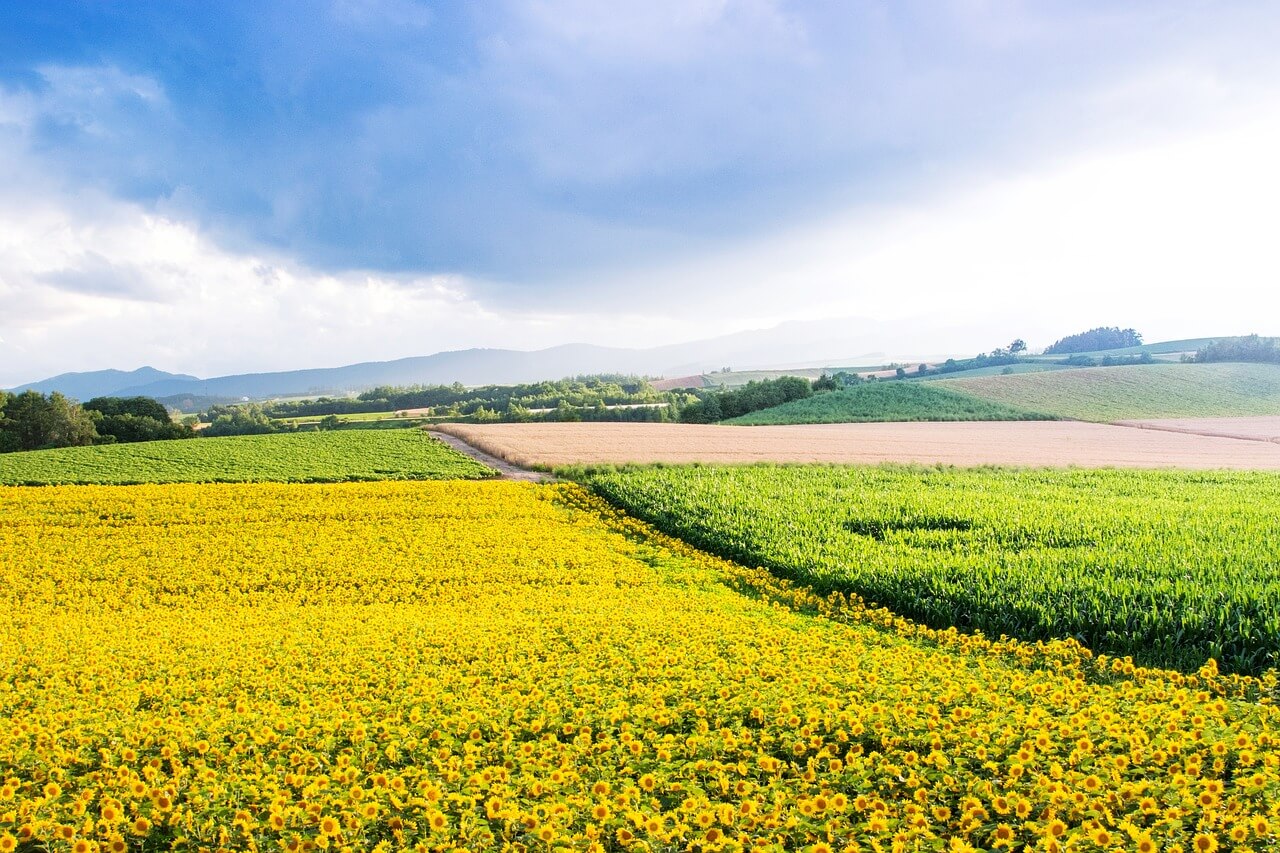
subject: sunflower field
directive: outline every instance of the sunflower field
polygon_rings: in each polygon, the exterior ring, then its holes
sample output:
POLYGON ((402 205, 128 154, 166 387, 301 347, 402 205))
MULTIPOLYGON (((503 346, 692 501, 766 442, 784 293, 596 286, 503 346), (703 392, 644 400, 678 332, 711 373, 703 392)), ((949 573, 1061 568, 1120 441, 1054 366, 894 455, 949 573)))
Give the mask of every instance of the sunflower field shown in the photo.
POLYGON ((703 554, 616 511, 576 486, 454 481, 317 484, 254 484, 0 488, 0 851, 275 850, 612 850, 657 851, 1267 850, 1280 843, 1280 720, 1275 679, 1142 669, 1125 659, 1097 658, 1072 641, 1028 644, 929 629, 840 593, 821 599, 806 588, 703 554))

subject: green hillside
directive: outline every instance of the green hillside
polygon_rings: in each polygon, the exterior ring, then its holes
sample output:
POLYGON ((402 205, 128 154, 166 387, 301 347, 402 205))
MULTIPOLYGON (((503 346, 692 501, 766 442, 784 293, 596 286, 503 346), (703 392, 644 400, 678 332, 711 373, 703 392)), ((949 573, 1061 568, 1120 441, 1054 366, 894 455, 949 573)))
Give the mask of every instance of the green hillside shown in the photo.
POLYGON ((921 377, 914 377, 909 372, 906 381, 913 382, 935 382, 940 380, 1010 374, 1042 372, 1058 370, 1075 369, 1068 366, 1048 361, 1029 360, 1010 365, 999 365, 975 368, 968 370, 961 370, 948 373, 932 374, 921 377))
POLYGON ((358 430, 221 437, 68 448, 0 454, 0 485, 109 484, 268 481, 293 482, 327 482, 357 480, 479 479, 495 472, 419 430, 358 430))
POLYGON ((1280 365, 1224 363, 1216 364, 1157 364, 1077 369, 972 378, 940 380, 934 384, 994 402, 1015 405, 1068 418, 1100 422, 1146 418, 1213 417, 1280 415, 1280 365))
POLYGON ((1001 403, 997 403, 929 384, 892 381, 871 383, 822 394, 754 412, 724 421, 728 424, 751 425, 913 421, 1034 420, 1051 417, 1001 403))

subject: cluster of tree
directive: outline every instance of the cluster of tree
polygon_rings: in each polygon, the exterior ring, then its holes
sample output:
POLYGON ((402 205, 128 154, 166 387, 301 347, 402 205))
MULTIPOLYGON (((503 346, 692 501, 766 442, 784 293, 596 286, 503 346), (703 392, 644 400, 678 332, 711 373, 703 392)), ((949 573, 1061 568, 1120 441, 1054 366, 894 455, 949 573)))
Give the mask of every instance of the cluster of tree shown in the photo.
POLYGON ((992 358, 1000 358, 1014 356, 1018 356, 1026 352, 1027 346, 1023 339, 1019 338, 1013 341, 1006 347, 996 348, 987 355, 992 358))
POLYGON ((686 423, 711 423, 812 396, 813 388, 809 380, 802 377, 784 377, 771 380, 754 381, 734 390, 694 392, 700 398, 682 407, 679 412, 679 421, 686 423))
POLYGON ((153 398, 139 396, 126 398, 100 397, 89 400, 82 407, 92 420, 99 439, 98 443, 126 443, 147 441, 191 438, 196 435, 190 424, 174 422, 167 408, 153 398))
POLYGON ((1088 367, 1101 366, 1105 367, 1140 364, 1153 364, 1153 357, 1148 351, 1140 354, 1128 355, 1105 355, 1099 358, 1093 356, 1077 354, 1070 356, 1058 363, 1079 367, 1088 367))
POLYGON ((295 431, 295 427, 274 421, 263 406, 251 403, 210 407, 202 416, 209 425, 201 431, 204 436, 213 437, 235 435, 266 434, 279 432, 295 431))
POLYGON ((817 379, 813 380, 811 384, 812 390, 815 394, 840 390, 860 384, 864 381, 862 377, 855 373, 850 373, 846 371, 838 371, 830 375, 824 373, 817 379))
POLYGON ((39 392, 29 390, 15 395, 0 390, 0 452, 22 451, 93 444, 98 437, 91 418, 78 404, 55 391, 47 397, 39 392))
POLYGON ((481 408, 471 413, 470 419, 479 422, 504 422, 519 423, 542 422, 593 422, 598 421, 621 422, 667 422, 676 420, 678 413, 678 405, 668 402, 660 404, 640 404, 607 406, 601 403, 585 407, 576 407, 563 403, 554 408, 543 411, 535 411, 514 403, 502 411, 481 408))
POLYGON ((597 406, 670 402, 667 396, 657 391, 643 378, 617 375, 600 375, 516 385, 491 385, 469 388, 461 384, 399 387, 382 386, 368 390, 353 398, 338 399, 325 397, 313 400, 272 402, 264 408, 268 416, 278 418, 351 414, 412 409, 431 409, 433 414, 444 416, 472 415, 481 408, 490 413, 505 411, 512 406, 525 409, 555 409, 563 405, 580 409, 597 406))
POLYGON ((1121 329, 1117 327, 1098 327, 1088 331, 1064 337, 1045 349, 1045 354, 1065 354, 1091 352, 1125 348, 1142 345, 1142 335, 1133 329, 1121 329))
POLYGON ((175 424, 166 408, 146 397, 122 398, 100 397, 81 405, 57 392, 46 395, 30 390, 15 395, 0 391, 0 452, 21 451, 85 445, 187 438, 195 435, 189 424, 175 424))
POLYGON ((1241 362, 1280 363, 1280 338, 1270 337, 1262 337, 1254 335, 1212 341, 1197 351, 1193 360, 1197 362, 1241 362))
MULTIPOLYGON (((1002 349, 993 350, 992 354, 983 353, 969 359, 958 359, 950 358, 941 364, 934 367, 930 367, 924 364, 918 365, 910 375, 920 377, 946 374, 983 368, 1013 365, 1022 361, 1019 355, 1010 353, 1007 349, 1002 349)), ((899 368, 898 378, 908 378, 907 370, 899 368)))

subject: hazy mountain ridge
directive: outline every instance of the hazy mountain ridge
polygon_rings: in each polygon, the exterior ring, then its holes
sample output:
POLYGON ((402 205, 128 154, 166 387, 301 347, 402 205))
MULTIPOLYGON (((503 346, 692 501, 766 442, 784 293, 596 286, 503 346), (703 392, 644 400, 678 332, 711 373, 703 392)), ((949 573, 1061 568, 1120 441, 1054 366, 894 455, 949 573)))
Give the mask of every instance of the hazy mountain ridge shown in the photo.
POLYGON ((902 352, 904 339, 919 340, 922 349, 934 350, 930 337, 917 328, 913 334, 864 319, 842 318, 790 323, 708 339, 641 349, 616 348, 587 344, 569 344, 533 351, 476 348, 386 361, 372 361, 334 367, 227 375, 205 379, 144 368, 134 372, 104 371, 64 374, 14 389, 56 390, 81 400, 101 395, 165 397, 256 398, 302 394, 355 392, 379 385, 444 384, 459 382, 468 385, 532 382, 591 373, 617 373, 656 376, 678 376, 730 367, 738 370, 768 367, 841 366, 883 361, 889 348, 902 352))
POLYGON ((864 367, 895 362, 940 361, 950 356, 969 357, 992 346, 981 334, 962 326, 930 327, 908 320, 888 325, 861 318, 831 318, 822 320, 785 322, 770 328, 745 331, 719 337, 642 349, 615 348, 588 344, 567 344, 533 351, 493 348, 457 350, 386 361, 371 361, 332 367, 227 375, 204 379, 145 367, 131 372, 112 370, 65 374, 20 386, 14 390, 58 391, 80 400, 101 396, 197 397, 227 399, 258 399, 293 395, 354 393, 380 385, 447 384, 458 382, 467 385, 526 383, 586 374, 613 373, 674 377, 694 375, 730 367, 734 370, 864 367))
POLYGON ((197 377, 187 374, 175 374, 147 366, 130 371, 109 369, 87 372, 71 372, 18 386, 10 390, 16 393, 31 390, 46 394, 55 391, 82 401, 101 396, 130 396, 129 389, 142 385, 172 381, 181 382, 198 381, 197 377))

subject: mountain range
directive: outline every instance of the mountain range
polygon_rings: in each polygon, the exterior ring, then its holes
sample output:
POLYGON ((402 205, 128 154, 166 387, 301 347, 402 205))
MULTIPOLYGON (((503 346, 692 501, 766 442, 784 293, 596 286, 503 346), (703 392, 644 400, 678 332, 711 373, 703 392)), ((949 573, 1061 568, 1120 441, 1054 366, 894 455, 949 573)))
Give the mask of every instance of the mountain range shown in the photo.
POLYGON ((30 389, 45 393, 57 391, 81 401, 97 396, 148 396, 169 400, 182 397, 231 399, 353 393, 381 385, 446 384, 457 382, 467 385, 523 383, 587 374, 614 373, 653 376, 680 376, 731 367, 735 370, 878 365, 893 360, 929 359, 969 353, 965 350, 938 352, 938 346, 959 346, 963 333, 940 337, 937 329, 894 328, 859 317, 785 323, 769 328, 685 343, 642 349, 613 348, 586 344, 570 344, 532 351, 504 349, 466 349, 387 361, 366 362, 336 367, 242 374, 202 378, 145 367, 133 371, 107 370, 65 374, 9 389, 18 392, 30 389))

